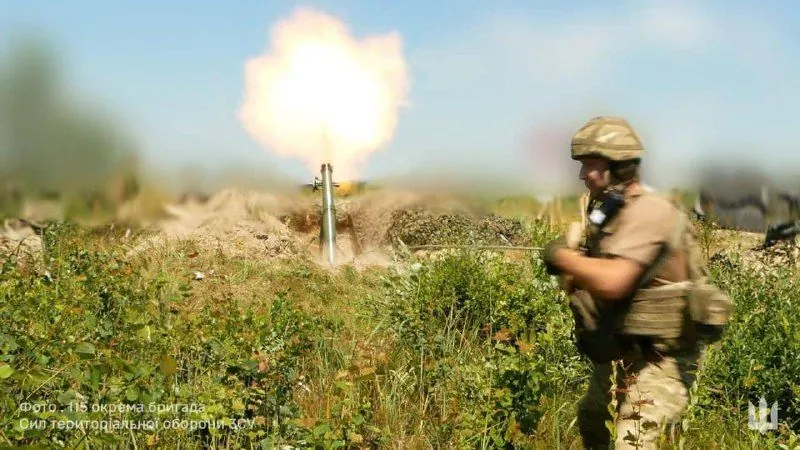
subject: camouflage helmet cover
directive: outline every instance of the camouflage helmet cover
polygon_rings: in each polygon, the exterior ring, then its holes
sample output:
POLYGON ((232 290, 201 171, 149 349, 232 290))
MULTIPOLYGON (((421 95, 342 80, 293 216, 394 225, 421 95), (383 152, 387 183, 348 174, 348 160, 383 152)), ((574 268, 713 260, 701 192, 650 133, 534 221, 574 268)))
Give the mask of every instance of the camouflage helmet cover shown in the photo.
POLYGON ((583 125, 573 136, 571 143, 571 155, 574 160, 590 157, 599 157, 614 161, 623 161, 635 159, 640 159, 643 152, 643 148, 640 139, 631 125, 624 118, 607 116, 594 117, 583 125))

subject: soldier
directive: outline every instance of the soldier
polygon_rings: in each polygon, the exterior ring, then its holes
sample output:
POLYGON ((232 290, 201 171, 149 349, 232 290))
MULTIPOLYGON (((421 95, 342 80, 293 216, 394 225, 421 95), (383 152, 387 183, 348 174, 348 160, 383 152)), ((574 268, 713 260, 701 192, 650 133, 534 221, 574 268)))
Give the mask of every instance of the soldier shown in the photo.
POLYGON ((569 248, 564 237, 550 242, 541 256, 550 274, 571 277, 572 282, 570 307, 575 315, 577 347, 593 361, 593 370, 588 389, 578 405, 579 430, 586 448, 607 448, 611 437, 605 422, 612 419, 607 410, 611 401, 612 371, 616 371, 616 448, 654 448, 663 427, 675 424, 688 403, 688 394, 701 360, 703 345, 687 331, 681 300, 681 282, 688 280, 693 272, 690 262, 697 255, 688 251, 684 231, 690 230, 685 214, 666 198, 645 189, 639 179, 639 170, 643 147, 635 131, 624 119, 615 117, 594 117, 576 132, 571 141, 571 158, 581 162, 580 178, 589 190, 588 220, 584 251, 569 248), (663 285, 677 289, 672 291, 653 289, 663 285), (659 303, 654 310, 654 298, 659 303))

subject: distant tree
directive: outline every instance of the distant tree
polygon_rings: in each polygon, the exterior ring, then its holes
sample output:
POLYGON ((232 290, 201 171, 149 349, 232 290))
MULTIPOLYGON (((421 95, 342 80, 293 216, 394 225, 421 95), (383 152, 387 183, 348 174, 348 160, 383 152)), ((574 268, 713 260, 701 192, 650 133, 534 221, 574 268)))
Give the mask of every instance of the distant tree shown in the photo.
POLYGON ((78 98, 71 98, 62 78, 59 56, 40 40, 27 38, 13 43, 5 61, 0 62, 0 77, 2 88, 0 95, 0 160, 3 166, 2 174, 7 183, 12 182, 27 192, 37 194, 57 192, 62 195, 89 197, 107 194, 114 177, 135 177, 138 169, 131 144, 109 118, 108 112, 90 109, 78 98))

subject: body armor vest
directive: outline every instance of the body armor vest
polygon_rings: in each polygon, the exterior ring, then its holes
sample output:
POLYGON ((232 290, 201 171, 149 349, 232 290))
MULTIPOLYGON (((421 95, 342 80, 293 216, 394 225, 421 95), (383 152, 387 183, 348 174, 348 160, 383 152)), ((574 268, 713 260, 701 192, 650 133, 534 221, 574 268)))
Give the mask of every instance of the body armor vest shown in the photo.
MULTIPOLYGON (((617 359, 639 347, 645 347, 663 354, 668 354, 693 349, 699 340, 714 342, 720 338, 724 325, 728 322, 732 308, 732 301, 715 286, 708 283, 708 271, 696 242, 694 230, 685 214, 681 210, 679 222, 670 242, 664 244, 655 259, 640 278, 637 288, 629 298, 602 306, 585 291, 576 291, 570 297, 570 307, 576 320, 576 342, 580 350, 597 362, 606 362, 617 359), (668 282, 660 280, 664 285, 652 288, 651 283, 661 266, 674 251, 686 251, 689 280, 681 282, 668 282)), ((603 238, 613 233, 615 220, 619 211, 614 211, 611 215, 587 224, 585 250, 589 257, 605 257, 600 250, 600 244, 603 238)))

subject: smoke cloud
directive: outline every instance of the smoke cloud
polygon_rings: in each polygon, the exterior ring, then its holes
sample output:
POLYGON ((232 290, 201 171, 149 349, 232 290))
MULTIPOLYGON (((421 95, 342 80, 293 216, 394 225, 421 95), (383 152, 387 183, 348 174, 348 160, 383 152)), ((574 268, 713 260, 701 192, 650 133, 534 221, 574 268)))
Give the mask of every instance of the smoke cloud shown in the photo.
POLYGON ((574 190, 574 186, 580 183, 577 176, 579 169, 578 164, 570 158, 570 144, 574 131, 558 122, 552 121, 531 126, 527 135, 527 140, 523 146, 527 159, 525 168, 529 168, 530 178, 526 183, 537 193, 537 200, 546 201, 557 195, 567 194, 574 190))
POLYGON ((296 157, 305 161, 310 171, 317 173, 322 163, 329 162, 333 165, 335 178, 340 179, 354 179, 369 155, 388 143, 395 133, 400 108, 406 104, 410 86, 408 67, 404 58, 401 36, 395 33, 369 37, 359 40, 352 36, 345 23, 315 10, 304 8, 297 10, 289 17, 276 23, 270 31, 271 43, 268 53, 246 61, 244 99, 238 116, 245 130, 263 147, 283 157, 296 157))

